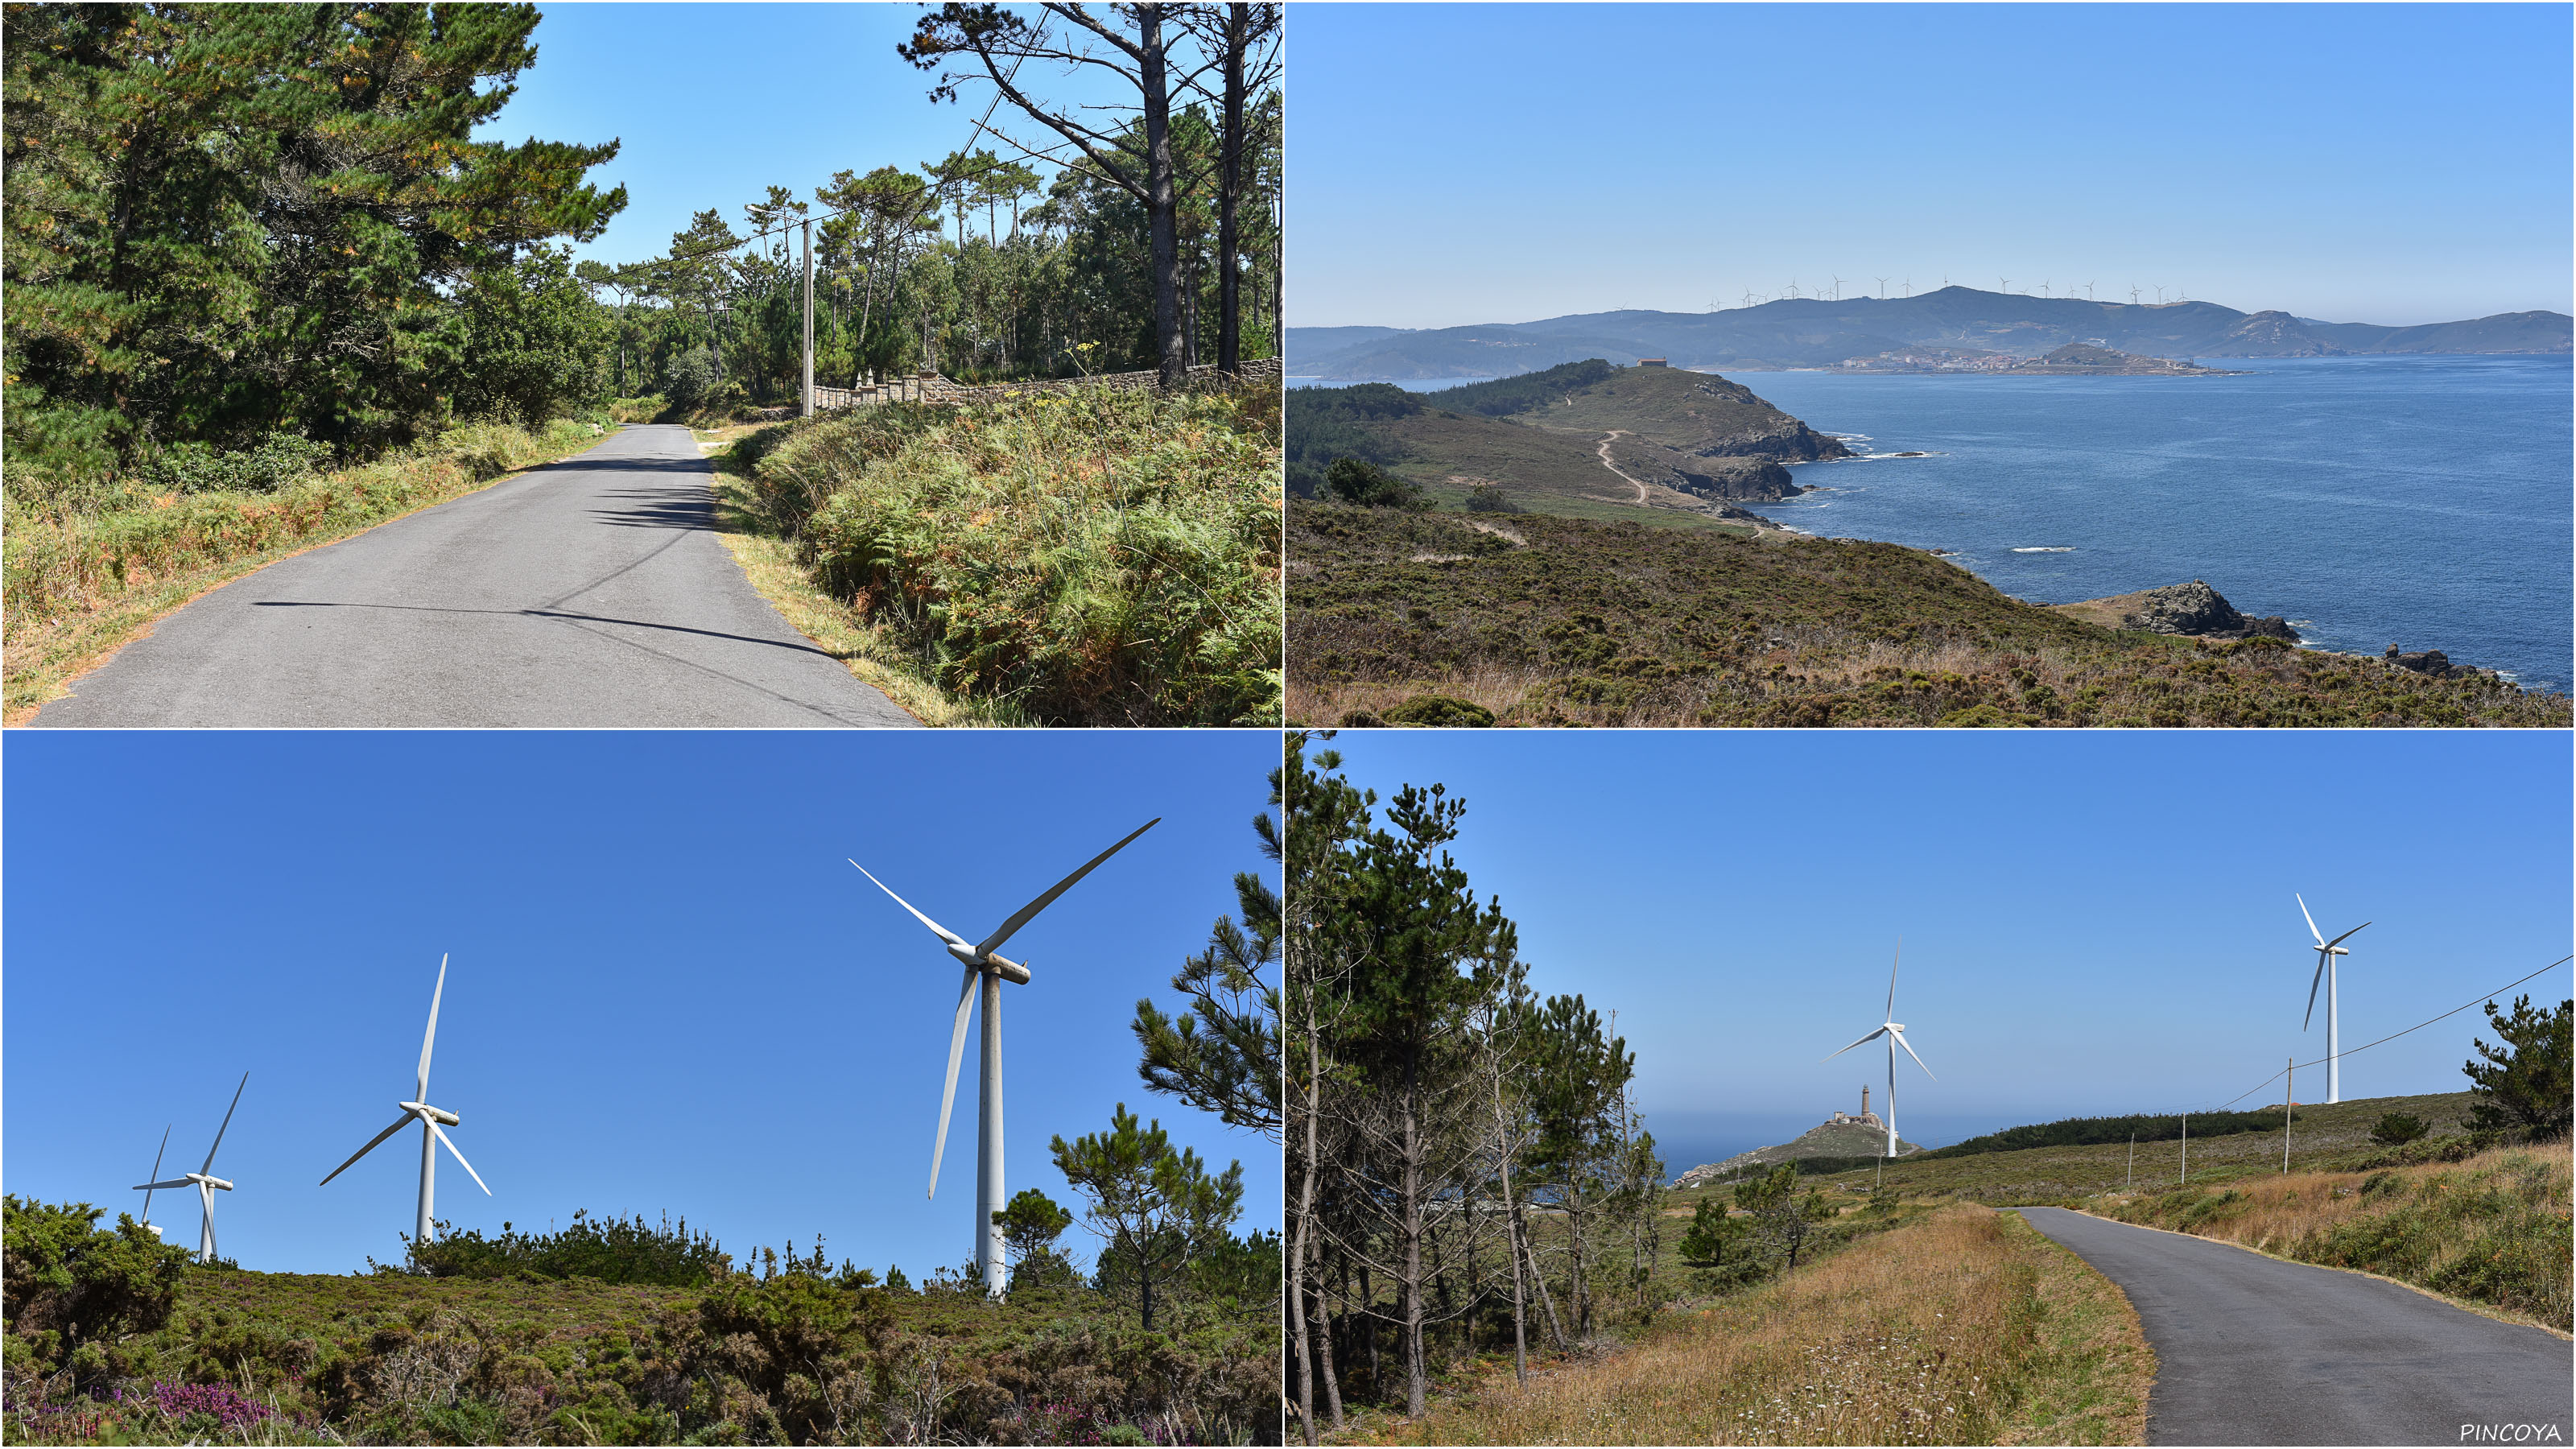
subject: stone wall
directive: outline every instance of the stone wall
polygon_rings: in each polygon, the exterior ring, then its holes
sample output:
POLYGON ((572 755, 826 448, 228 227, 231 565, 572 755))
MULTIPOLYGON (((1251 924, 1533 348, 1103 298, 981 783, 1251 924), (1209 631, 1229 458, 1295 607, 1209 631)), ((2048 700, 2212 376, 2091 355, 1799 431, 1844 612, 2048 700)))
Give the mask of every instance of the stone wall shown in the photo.
MULTIPOLYGON (((1066 395, 1091 387, 1130 392, 1154 391, 1159 385, 1160 372, 1151 370, 983 386, 963 385, 933 374, 896 377, 884 383, 851 388, 815 387, 815 409, 825 411, 903 402, 949 405, 1001 401, 1012 397, 1066 395)), ((1281 358, 1245 360, 1239 368, 1242 382, 1278 386, 1284 378, 1281 358)), ((1193 390, 1222 388, 1233 384, 1212 364, 1189 368, 1188 386, 1193 390)))

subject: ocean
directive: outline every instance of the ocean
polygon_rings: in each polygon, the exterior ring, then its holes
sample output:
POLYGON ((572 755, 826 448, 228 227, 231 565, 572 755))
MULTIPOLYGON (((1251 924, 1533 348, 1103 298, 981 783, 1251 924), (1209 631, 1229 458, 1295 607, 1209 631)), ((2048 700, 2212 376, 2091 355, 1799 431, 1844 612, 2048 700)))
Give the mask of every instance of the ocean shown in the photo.
POLYGON ((2049 604, 2203 578, 2245 614, 2287 616, 2309 644, 2376 655, 2390 643, 2501 671, 2526 686, 2566 692, 2576 672, 2570 549, 2576 546, 2576 428, 2571 428, 2571 365, 2568 357, 2395 357, 2209 360, 2243 377, 2083 378, 1745 373, 1735 380, 1818 430, 1843 434, 1857 453, 1929 452, 1935 456, 1794 465, 1798 482, 1822 490, 1756 509, 1792 529, 1953 550, 1955 559, 2012 596, 2049 604))
MULTIPOLYGON (((2395 356, 2315 359, 2208 359, 2233 377, 2022 377, 1745 372, 1734 379, 1818 430, 1843 434, 1856 452, 1932 456, 1792 465, 1799 483, 1823 490, 1755 509, 1799 531, 1939 548, 2010 595, 2047 604, 2094 598, 2202 578, 2246 614, 2286 616, 2310 645, 2355 653, 2441 648, 2456 662, 2497 669, 2526 686, 2566 692, 2576 676, 2570 549, 2576 548, 2576 428, 2571 428, 2572 368, 2568 357, 2395 356)), ((1401 382, 1423 393, 1482 378, 1401 382)))

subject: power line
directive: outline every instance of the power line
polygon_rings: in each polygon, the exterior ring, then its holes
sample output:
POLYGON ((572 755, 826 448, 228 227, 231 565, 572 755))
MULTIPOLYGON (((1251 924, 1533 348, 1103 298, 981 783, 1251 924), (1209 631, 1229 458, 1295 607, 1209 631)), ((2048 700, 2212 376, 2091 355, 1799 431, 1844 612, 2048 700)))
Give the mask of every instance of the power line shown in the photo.
MULTIPOLYGON (((2511 989, 2576 959, 2576 956, 2565 957, 2493 991, 2486 992, 2466 1003, 2396 1033, 2360 1047, 2353 1048, 2331 1057, 2322 1057, 2309 1063, 2295 1065, 2312 1067, 2343 1056, 2349 1056, 2406 1035, 2490 1000, 2511 989)), ((2279 1080, 2290 1070, 2295 1070, 2295 1066, 2272 1076, 2214 1108, 2203 1110, 2218 1111, 2268 1086, 2272 1081, 2279 1080)))

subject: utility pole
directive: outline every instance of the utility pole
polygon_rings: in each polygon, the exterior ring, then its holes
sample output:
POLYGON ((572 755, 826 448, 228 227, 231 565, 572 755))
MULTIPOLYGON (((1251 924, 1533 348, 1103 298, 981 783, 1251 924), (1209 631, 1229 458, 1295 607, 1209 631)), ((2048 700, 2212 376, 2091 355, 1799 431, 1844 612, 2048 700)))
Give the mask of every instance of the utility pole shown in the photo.
POLYGON ((810 417, 814 411, 814 343, 813 338, 814 300, 813 296, 814 262, 811 219, 801 223, 804 251, 803 278, 804 285, 801 411, 799 416, 810 417))
POLYGON ((2294 1058, 2285 1060, 2285 1077, 2291 1078, 2285 1086, 2285 1108, 2283 1174, 2287 1175, 2289 1170, 2291 1121, 2295 1098, 2294 1091, 2294 1058))
POLYGON ((2181 1144, 2181 1182, 2186 1185, 2188 1181, 2188 1115, 2187 1111, 2182 1114, 2181 1125, 2182 1129, 2181 1144))
POLYGON ((2126 1190, 2134 1191, 2134 1161, 2135 1133, 2134 1129, 2129 1147, 2126 1190))

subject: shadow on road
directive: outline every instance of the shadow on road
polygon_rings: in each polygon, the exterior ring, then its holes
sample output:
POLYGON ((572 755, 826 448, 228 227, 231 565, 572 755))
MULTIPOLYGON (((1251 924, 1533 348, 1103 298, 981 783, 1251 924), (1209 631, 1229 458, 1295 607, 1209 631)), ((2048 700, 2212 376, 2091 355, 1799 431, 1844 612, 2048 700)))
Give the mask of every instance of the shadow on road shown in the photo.
POLYGON ((369 610, 536 618, 567 622, 606 624, 751 643, 845 662, 853 655, 828 651, 809 642, 790 642, 691 627, 549 609, 475 609, 429 606, 318 601, 263 600, 253 602, 253 608, 280 608, 365 609, 369 610))

